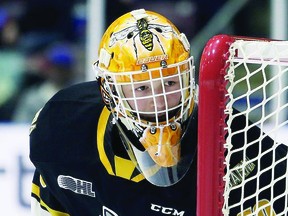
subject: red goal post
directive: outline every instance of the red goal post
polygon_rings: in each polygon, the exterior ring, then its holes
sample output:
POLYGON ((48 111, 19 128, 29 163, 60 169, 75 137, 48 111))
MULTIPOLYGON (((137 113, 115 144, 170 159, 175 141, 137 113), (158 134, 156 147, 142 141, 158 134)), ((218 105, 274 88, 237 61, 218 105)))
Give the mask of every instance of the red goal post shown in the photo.
MULTIPOLYGON (((230 210, 235 207, 228 204, 230 187, 229 189, 229 183, 231 174, 228 174, 230 168, 224 164, 229 164, 229 157, 233 152, 230 147, 234 145, 230 141, 229 136, 233 136, 229 124, 234 118, 232 110, 236 106, 240 113, 253 121, 261 131, 278 140, 285 129, 287 125, 288 71, 288 41, 274 41, 266 39, 230 36, 228 35, 217 35, 210 39, 206 45, 202 53, 199 71, 199 104, 198 127, 198 137, 197 216, 212 216, 229 215, 230 210)), ((242 206, 237 206, 243 213, 239 215, 263 215, 258 212, 265 211, 270 211, 269 215, 274 215, 269 205, 261 206, 257 204, 254 208, 246 209, 242 206)), ((275 146, 282 142, 287 144, 287 139, 285 135, 282 140, 275 142, 275 146)), ((259 162, 260 158, 252 158, 246 163, 259 162)), ((281 215, 287 215, 287 206, 284 205, 281 215)), ((244 176, 240 187, 245 188, 244 184, 247 180, 244 176)), ((287 190, 284 191, 283 196, 287 205, 287 190)), ((257 174, 255 178, 260 178, 262 171, 259 175, 257 174)), ((251 146, 250 142, 242 145, 251 146)), ((277 184, 278 178, 271 185, 277 184)), ((247 150, 243 148, 243 155, 247 150)), ((273 166, 279 162, 274 161, 273 166)), ((288 160, 286 155, 283 160, 288 160)), ((272 195, 272 199, 278 199, 272 195)), ((258 197, 254 198, 259 202, 258 197)), ((260 137, 261 141, 265 137, 260 137)), ((287 177, 283 175, 282 179, 287 177)), ((243 204, 245 200, 243 197, 243 204)))

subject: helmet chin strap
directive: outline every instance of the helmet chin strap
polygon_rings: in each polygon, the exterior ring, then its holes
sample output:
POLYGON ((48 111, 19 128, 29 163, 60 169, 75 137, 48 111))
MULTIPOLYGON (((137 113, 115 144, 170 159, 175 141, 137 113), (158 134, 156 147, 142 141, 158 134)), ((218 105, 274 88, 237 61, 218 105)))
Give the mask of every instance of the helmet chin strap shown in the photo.
POLYGON ((126 129, 129 131, 133 132, 134 135, 139 139, 142 135, 144 131, 144 128, 139 125, 132 122, 127 119, 128 118, 123 117, 119 117, 118 120, 119 121, 120 119, 120 121, 125 128, 126 129))

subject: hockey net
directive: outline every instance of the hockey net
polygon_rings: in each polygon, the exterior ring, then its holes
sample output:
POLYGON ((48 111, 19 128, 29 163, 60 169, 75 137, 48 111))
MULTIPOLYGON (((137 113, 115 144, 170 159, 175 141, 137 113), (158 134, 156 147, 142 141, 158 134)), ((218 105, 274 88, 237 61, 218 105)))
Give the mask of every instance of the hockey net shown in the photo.
POLYGON ((209 40, 202 54, 199 71, 199 78, 198 163, 197 204, 197 215, 201 216, 232 215, 288 215, 287 205, 288 201, 288 189, 287 152, 280 157, 275 156, 279 146, 286 148, 288 141, 288 41, 274 41, 265 39, 245 38, 223 35, 217 35, 209 40), (232 130, 232 124, 237 125, 239 116, 244 117, 244 126, 237 130, 232 130), (249 132, 255 126, 261 130, 259 136, 251 141, 249 136, 254 135, 249 132), (262 147, 267 136, 273 138, 273 144, 267 148, 262 147), (243 135, 240 147, 234 148, 237 143, 233 142, 234 137, 243 135), (272 162, 266 162, 265 168, 262 164, 269 154, 272 162), (275 171, 279 165, 286 168, 279 173, 275 171), (238 163, 233 162, 233 157, 238 157, 241 155, 238 163), (240 199, 236 202, 231 201, 235 195, 240 199), (254 148, 254 154, 248 156, 249 151, 254 148), (263 199, 263 193, 269 194, 267 199, 263 199), (240 112, 234 112, 235 108, 240 112))

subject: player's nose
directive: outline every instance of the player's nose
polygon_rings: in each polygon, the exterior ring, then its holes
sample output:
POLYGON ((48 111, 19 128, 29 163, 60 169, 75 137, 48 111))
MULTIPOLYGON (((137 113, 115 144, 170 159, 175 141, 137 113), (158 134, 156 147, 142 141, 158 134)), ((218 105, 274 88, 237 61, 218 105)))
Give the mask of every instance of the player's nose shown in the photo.
POLYGON ((164 110, 166 106, 167 101, 165 99, 165 95, 164 97, 163 92, 162 90, 158 92, 157 92, 155 97, 154 104, 155 102, 154 107, 156 107, 158 111, 164 110))
POLYGON ((159 112, 160 111, 161 111, 165 109, 165 99, 164 101, 163 96, 159 97, 157 97, 158 99, 154 102, 156 103, 155 106, 159 112))

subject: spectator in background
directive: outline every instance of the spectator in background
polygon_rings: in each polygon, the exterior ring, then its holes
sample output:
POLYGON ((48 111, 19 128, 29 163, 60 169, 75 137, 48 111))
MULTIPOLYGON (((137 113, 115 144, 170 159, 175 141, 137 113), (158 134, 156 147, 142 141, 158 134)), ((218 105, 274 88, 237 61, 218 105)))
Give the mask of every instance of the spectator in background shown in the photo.
POLYGON ((6 5, 0 5, 0 120, 7 120, 11 114, 9 112, 10 108, 10 104, 13 104, 14 96, 18 91, 22 81, 23 72, 24 64, 24 56, 22 52, 17 48, 19 41, 19 25, 17 16, 14 16, 6 5))
POLYGON ((75 82, 74 77, 75 65, 76 61, 74 52, 73 48, 70 44, 64 43, 59 43, 49 46, 44 53, 44 59, 37 59, 33 62, 29 62, 33 65, 36 62, 37 67, 43 69, 40 72, 42 77, 46 79, 40 85, 34 85, 23 92, 20 96, 13 115, 12 120, 16 122, 30 123, 32 120, 35 114, 56 92, 65 87, 75 82))

